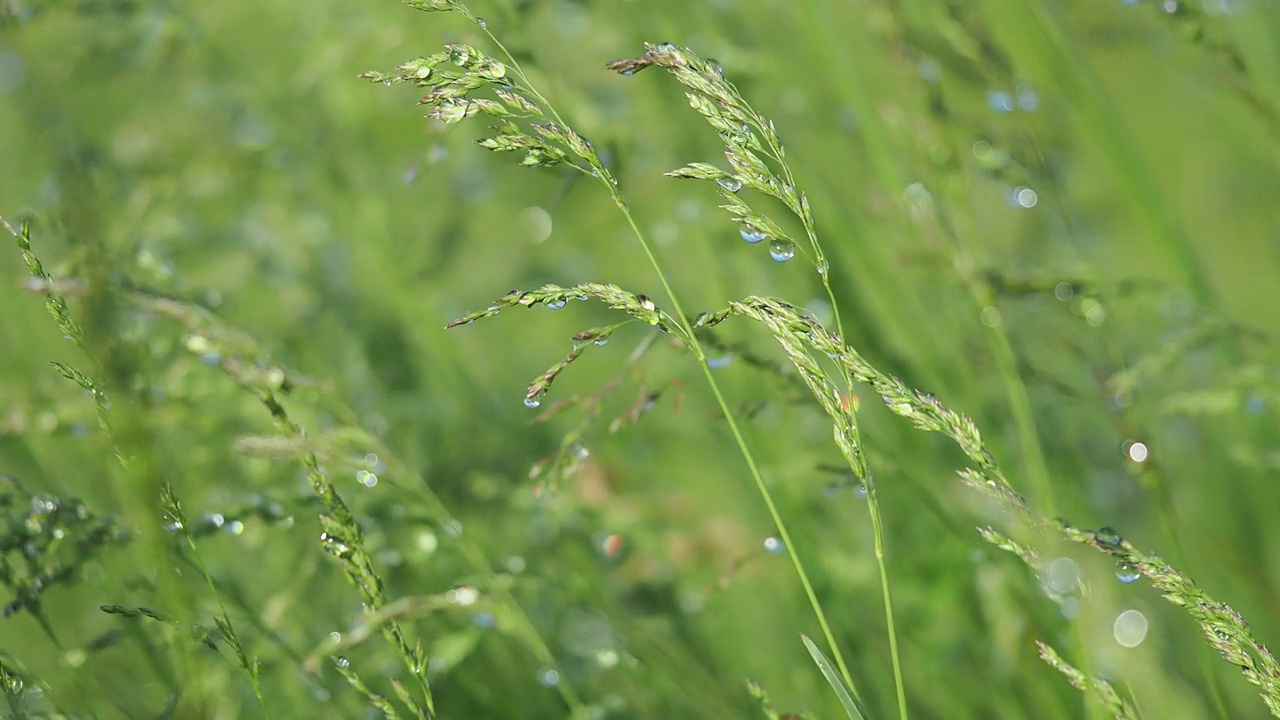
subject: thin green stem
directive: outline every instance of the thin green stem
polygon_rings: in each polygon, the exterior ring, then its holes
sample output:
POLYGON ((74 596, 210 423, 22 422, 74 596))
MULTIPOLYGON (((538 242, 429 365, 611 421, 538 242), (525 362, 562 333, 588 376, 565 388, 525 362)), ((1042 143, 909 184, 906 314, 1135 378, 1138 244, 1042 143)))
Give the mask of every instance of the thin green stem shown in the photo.
MULTIPOLYGON (((802 561, 796 551, 786 524, 750 450, 727 401, 707 362, 706 355, 680 302, 650 244, 636 222, 617 186, 617 181, 609 171, 595 156, 588 160, 595 171, 595 175, 606 189, 625 217, 671 303, 679 324, 681 333, 693 352, 742 456, 796 572, 808 601, 843 678, 856 697, 862 699, 833 634, 829 623, 802 561)), ((508 49, 463 5, 457 3, 458 10, 478 26, 503 53, 512 68, 532 95, 548 110, 558 123, 565 124, 554 107, 532 84, 508 49)), ((896 643, 893 643, 895 662, 896 669, 896 643)))
MULTIPOLYGON (((883 523, 873 477, 862 458, 864 477, 859 478, 866 489, 866 503, 873 530, 874 548, 882 594, 897 703, 901 720, 908 720, 909 716, 890 587, 885 559, 883 523)), ((834 326, 842 339, 845 335, 839 308, 830 281, 829 267, 817 236, 815 222, 806 202, 796 209, 814 252, 816 268, 832 309, 834 326)), ((855 447, 860 449, 862 445, 853 394, 854 382, 849 368, 841 364, 839 368, 847 395, 846 414, 843 421, 855 447)), ((778 162, 788 184, 795 189, 796 183, 790 167, 785 163, 781 147, 773 147, 770 139, 772 157, 778 162)), ((846 681, 852 684, 838 654, 837 663, 846 681)), ((772 138, 772 133, 764 133, 767 138, 772 138)))

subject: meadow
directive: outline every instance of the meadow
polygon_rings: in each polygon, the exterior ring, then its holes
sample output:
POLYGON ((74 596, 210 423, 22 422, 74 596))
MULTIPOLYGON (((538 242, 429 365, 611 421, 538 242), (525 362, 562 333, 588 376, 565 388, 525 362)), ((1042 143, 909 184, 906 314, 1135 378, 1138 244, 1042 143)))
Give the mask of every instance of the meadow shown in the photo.
POLYGON ((0 529, 0 714, 14 718, 799 718, 1280 718, 1280 535, 1280 43, 1280 10, 1260 1, 859 0, 252 2, 12 0, 0 8, 0 529))

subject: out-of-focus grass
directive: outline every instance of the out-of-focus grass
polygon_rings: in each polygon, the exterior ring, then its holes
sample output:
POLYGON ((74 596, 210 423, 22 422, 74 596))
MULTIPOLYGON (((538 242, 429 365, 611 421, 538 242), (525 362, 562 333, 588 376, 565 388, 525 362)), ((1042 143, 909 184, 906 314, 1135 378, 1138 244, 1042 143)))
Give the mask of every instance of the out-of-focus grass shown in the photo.
MULTIPOLYGON (((611 717, 745 717, 753 710, 742 680, 759 680, 778 709, 841 712, 796 633, 816 634, 791 570, 760 546, 772 530, 712 403, 686 359, 660 347, 631 368, 580 441, 589 454, 552 494, 528 470, 580 425, 571 412, 541 424, 520 402, 527 381, 567 352, 571 334, 606 320, 586 303, 555 313, 514 308, 482 326, 444 333, 444 322, 512 288, 598 279, 659 297, 659 288, 607 197, 568 174, 529 173, 473 148, 474 127, 446 133, 412 111, 409 91, 368 86, 354 76, 459 41, 484 45, 457 17, 414 14, 396 3, 15 3, 0 30, 1 212, 32 217, 35 248, 54 277, 113 278, 200 302, 326 389, 285 402, 310 430, 365 425, 446 504, 557 656, 558 680, 611 717), (636 424, 610 435, 607 421, 656 388, 664 395, 636 424)), ((1244 614, 1261 640, 1278 638, 1275 439, 1280 401, 1276 372, 1276 137, 1211 48, 1153 4, 869 3, 520 3, 477 7, 569 120, 612 158, 633 207, 688 306, 710 310, 747 294, 776 295, 804 304, 822 296, 813 274, 744 244, 705 189, 659 178, 663 171, 716 156, 718 144, 671 86, 647 74, 624 81, 599 67, 663 39, 718 57, 737 86, 776 121, 825 240, 849 342, 874 363, 975 418, 1017 487, 1046 513, 987 319, 1006 335, 1044 456, 1055 512, 1086 526, 1112 525, 1137 544, 1160 553, 1244 614), (1123 398, 1106 381, 1173 346, 1177 350, 1123 398), (981 172, 982 143, 1043 167, 981 172), (1003 114, 989 106, 1023 83, 1036 109, 1003 114), (1176 339, 1220 317, 1251 330, 1217 329, 1183 348, 1176 339), (1012 207, 1006 196, 1021 184, 1038 193, 1034 208, 1012 207), (1124 457, 1126 439, 1151 448, 1144 464, 1124 457), (1064 303, 1051 293, 1073 279, 1088 279, 1064 303), (921 211, 924 191, 952 226, 921 211), (1131 293, 1108 290, 1129 279, 1146 283, 1131 293), (1049 292, 1017 294, 1018 277, 1049 292)), ((108 717, 247 716, 260 711, 228 647, 208 651, 194 626, 213 629, 218 601, 159 514, 158 480, 121 471, 84 393, 47 366, 129 359, 118 371, 134 445, 210 532, 196 541, 246 651, 261 662, 265 703, 275 717, 361 716, 368 706, 330 666, 307 674, 302 658, 360 617, 359 598, 318 545, 317 505, 294 462, 241 455, 236 438, 277 432, 257 401, 183 348, 183 330, 160 318, 134 317, 124 325, 71 296, 96 361, 74 350, 29 290, 17 250, 0 254, 0 470, 21 480, 11 521, 26 526, 31 493, 73 498, 141 533, 127 548, 105 547, 41 600, 54 639, 25 611, 3 620, 0 649, 48 687, 21 697, 32 708, 108 717), (105 614, 100 605, 150 608, 173 622, 105 614)), ((1119 584, 1105 558, 1073 552, 1090 591, 1056 604, 1021 564, 983 543, 972 528, 1000 520, 954 481, 959 453, 893 418, 868 391, 859 417, 883 507, 909 703, 916 717, 1081 717, 1082 698, 1037 657, 1036 638, 1117 684, 1147 717, 1213 717, 1207 670, 1217 682, 1227 718, 1262 716, 1254 690, 1208 648, 1191 622, 1140 584, 1119 584), (1116 644, 1112 624, 1128 608, 1144 613, 1151 631, 1136 649, 1116 644)), ((746 427, 875 718, 892 714, 893 687, 867 516, 852 491, 829 496, 819 466, 836 460, 827 421, 788 388, 738 360, 718 371, 734 403, 766 402, 746 427)), ((564 717, 563 701, 507 616, 462 611, 408 621, 432 658, 436 702, 443 717, 564 717)), ((464 560, 454 536, 389 467, 367 488, 359 466, 332 459, 334 482, 361 522, 390 598, 436 596, 458 585, 489 582, 464 560)), ((1264 103, 1274 102, 1276 11, 1258 2, 1201 21, 1246 59, 1245 85, 1264 103)), ((643 333, 629 328, 573 365, 548 400, 592 392, 615 375, 643 333)), ((384 696, 400 667, 391 647, 372 640, 349 652, 351 667, 384 696)), ((774 357, 767 339, 727 326, 724 335, 774 357)))

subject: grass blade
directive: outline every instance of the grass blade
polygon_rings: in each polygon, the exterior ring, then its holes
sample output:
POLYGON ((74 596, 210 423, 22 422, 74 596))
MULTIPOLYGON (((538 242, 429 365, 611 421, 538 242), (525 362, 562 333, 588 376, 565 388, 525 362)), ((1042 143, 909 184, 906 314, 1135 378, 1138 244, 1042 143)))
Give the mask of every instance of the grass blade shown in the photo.
POLYGON ((853 696, 845 685, 833 664, 816 644, 808 637, 802 633, 801 638, 811 656, 838 697, 850 720, 867 720, 867 717, 860 704, 853 696))

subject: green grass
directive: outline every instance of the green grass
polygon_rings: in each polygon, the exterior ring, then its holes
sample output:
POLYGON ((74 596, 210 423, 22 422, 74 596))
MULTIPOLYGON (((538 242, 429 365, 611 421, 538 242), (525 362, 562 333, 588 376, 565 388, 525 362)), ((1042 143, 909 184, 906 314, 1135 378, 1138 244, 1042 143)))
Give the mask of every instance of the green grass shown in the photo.
POLYGON ((7 137, 0 209, 16 245, 1 257, 0 578, 6 588, 0 667, 7 717, 752 717, 1229 718, 1280 715, 1280 668, 1264 644, 1280 635, 1276 614, 1277 316, 1275 43, 1280 18, 1269 7, 1124 4, 894 2, 767 4, 414 2, 404 4, 11 4, 0 30, 0 137, 7 137), (387 89, 354 78, 361 70, 396 67, 387 89))

